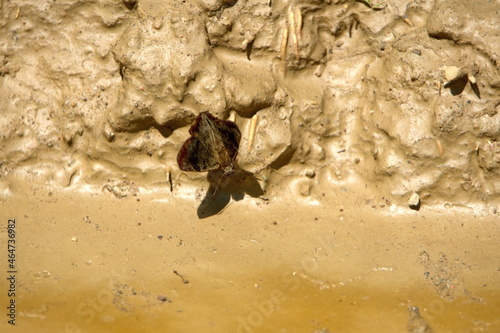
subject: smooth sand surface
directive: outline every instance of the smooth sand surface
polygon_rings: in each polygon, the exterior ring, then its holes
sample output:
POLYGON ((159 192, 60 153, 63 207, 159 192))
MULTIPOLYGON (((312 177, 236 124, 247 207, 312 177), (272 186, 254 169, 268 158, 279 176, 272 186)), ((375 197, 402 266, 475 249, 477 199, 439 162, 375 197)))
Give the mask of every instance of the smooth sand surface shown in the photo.
MULTIPOLYGON (((443 210, 422 209, 418 212, 396 214, 387 206, 382 208, 369 205, 357 208, 342 205, 313 207, 287 203, 264 203, 255 198, 232 203, 220 214, 204 219, 197 218, 195 204, 179 200, 159 201, 150 196, 118 199, 100 195, 86 196, 63 193, 49 195, 39 192, 29 196, 10 198, 2 202, 2 219, 15 218, 17 234, 17 295, 18 308, 16 328, 8 327, 4 319, 1 325, 13 332, 133 332, 156 331, 181 332, 445 332, 496 332, 499 328, 500 293, 498 282, 500 272, 498 232, 500 227, 497 216, 477 216, 472 212, 451 214, 443 210)), ((2 293, 2 305, 7 296, 2 293)))

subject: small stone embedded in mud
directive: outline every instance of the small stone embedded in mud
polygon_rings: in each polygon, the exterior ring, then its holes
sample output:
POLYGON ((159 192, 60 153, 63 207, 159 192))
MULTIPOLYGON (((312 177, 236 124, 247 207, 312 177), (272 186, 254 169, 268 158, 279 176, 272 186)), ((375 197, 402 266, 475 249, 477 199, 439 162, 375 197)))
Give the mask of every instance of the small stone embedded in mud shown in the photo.
POLYGON ((153 28, 157 30, 158 30, 162 27, 163 23, 161 20, 157 19, 153 21, 153 28))
POLYGON ((157 299, 162 302, 167 302, 171 303, 172 301, 167 298, 167 297, 163 295, 159 295, 158 294, 157 299))
POLYGON ((417 49, 413 49, 411 52, 419 56, 421 55, 421 51, 417 49))
POLYGON ((308 183, 303 183, 305 184, 301 184, 299 188, 299 193, 303 196, 310 196, 311 194, 312 185, 308 183))
POLYGON ((409 202, 408 200, 408 205, 411 209, 415 210, 419 210, 420 208, 420 204, 421 204, 419 195, 415 192, 410 196, 409 202))
POLYGON ((306 177, 310 178, 314 178, 315 176, 316 175, 314 170, 310 170, 310 169, 305 172, 306 177))

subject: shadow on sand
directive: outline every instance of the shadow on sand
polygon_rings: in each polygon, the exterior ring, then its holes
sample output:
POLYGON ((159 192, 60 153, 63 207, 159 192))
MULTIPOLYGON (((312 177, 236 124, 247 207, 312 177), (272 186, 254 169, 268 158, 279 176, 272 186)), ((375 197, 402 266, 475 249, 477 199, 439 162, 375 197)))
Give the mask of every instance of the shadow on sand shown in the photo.
POLYGON ((197 214, 200 219, 215 215, 222 211, 228 204, 231 198, 236 201, 242 200, 246 194, 252 197, 261 197, 264 193, 255 176, 249 172, 241 169, 237 169, 230 173, 226 173, 222 170, 209 171, 207 175, 207 179, 210 185, 205 196, 197 210, 197 214))

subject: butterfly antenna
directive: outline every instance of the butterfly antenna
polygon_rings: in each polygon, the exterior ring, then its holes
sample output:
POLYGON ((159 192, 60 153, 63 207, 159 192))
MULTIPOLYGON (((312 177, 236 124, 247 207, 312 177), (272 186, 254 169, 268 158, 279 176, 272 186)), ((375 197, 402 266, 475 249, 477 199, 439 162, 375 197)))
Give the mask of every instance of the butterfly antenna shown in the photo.
POLYGON ((285 176, 285 175, 281 173, 276 170, 272 169, 270 169, 272 173, 273 172, 274 172, 282 177, 283 177, 284 181, 285 181, 285 185, 287 188, 293 201, 296 203, 295 197, 294 196, 290 188, 286 182, 287 178, 287 176, 285 176))
POLYGON ((226 176, 227 172, 226 170, 219 179, 213 193, 212 192, 212 196, 216 196, 215 195, 217 192, 220 184, 223 178, 226 176))

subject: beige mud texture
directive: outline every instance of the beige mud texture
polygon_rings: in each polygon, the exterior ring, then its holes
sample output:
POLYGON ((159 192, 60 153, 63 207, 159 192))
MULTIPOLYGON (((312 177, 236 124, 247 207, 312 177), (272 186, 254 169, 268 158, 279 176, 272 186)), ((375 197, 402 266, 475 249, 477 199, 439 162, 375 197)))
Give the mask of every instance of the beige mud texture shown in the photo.
POLYGON ((500 332, 500 1, 494 0, 113 0, 0 0, 0 332, 297 332, 320 333, 349 332, 500 332), (237 123, 242 135, 235 171, 181 172, 175 159, 198 113, 205 111, 237 123))

